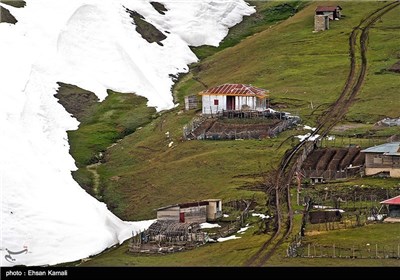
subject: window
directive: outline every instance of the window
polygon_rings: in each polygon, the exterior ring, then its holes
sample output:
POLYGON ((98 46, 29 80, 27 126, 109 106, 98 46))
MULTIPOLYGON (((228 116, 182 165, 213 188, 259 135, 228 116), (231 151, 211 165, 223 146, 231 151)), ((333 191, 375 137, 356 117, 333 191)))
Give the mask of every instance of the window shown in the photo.
POLYGON ((219 100, 218 99, 214 99, 214 105, 217 106, 219 105, 219 100))
POLYGON ((382 164, 382 159, 379 155, 378 157, 373 158, 373 163, 376 164, 382 164))

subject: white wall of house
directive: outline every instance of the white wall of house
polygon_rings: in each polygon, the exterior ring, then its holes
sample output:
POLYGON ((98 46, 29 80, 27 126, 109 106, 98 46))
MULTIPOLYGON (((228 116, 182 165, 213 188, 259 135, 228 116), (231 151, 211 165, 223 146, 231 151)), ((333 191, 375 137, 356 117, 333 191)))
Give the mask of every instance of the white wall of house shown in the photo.
POLYGON ((212 115, 210 114, 215 114, 222 111, 222 110, 226 110, 226 96, 222 95, 202 95, 202 113, 205 114, 212 115), (215 105, 216 101, 217 100, 218 105, 215 105))
POLYGON ((236 96, 235 99, 235 110, 240 110, 244 109, 243 106, 249 106, 251 110, 255 110, 256 108, 256 100, 257 98, 253 96, 236 96))
MULTIPOLYGON (((218 113, 224 111, 222 110, 227 110, 227 96, 223 95, 202 95, 202 113, 209 115, 218 113)), ((249 106, 249 109, 254 110, 266 110, 266 103, 265 99, 260 99, 254 96, 235 96, 235 110, 240 110, 244 109, 245 105, 249 106)))

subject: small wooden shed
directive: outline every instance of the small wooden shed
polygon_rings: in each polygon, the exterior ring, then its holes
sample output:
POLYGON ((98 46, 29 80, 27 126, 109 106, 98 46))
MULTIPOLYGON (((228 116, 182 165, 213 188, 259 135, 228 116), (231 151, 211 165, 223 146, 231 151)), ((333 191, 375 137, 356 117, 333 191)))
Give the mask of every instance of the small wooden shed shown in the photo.
POLYGON ((383 205, 387 205, 389 210, 388 217, 392 218, 396 218, 400 219, 400 195, 395 197, 394 197, 381 202, 379 202, 383 205))
POLYGON ((185 99, 185 110, 188 110, 197 109, 198 99, 197 101, 197 96, 195 95, 191 95, 189 96, 185 96, 184 101, 185 99))
POLYGON ((326 15, 315 15, 314 18, 314 30, 317 31, 321 31, 328 30, 329 28, 329 17, 326 15))
POLYGON ((342 8, 339 6, 318 6, 315 11, 315 15, 317 15, 328 16, 329 20, 335 20, 340 19, 342 15, 341 14, 342 8))
POLYGON ((340 209, 321 209, 319 210, 313 210, 309 212, 309 220, 311 224, 323 223, 328 222, 340 221, 342 217, 341 211, 342 212, 344 211, 340 209))
POLYGON ((342 8, 339 6, 318 6, 315 11, 314 22, 314 30, 317 31, 322 31, 330 29, 329 21, 332 20, 337 20, 341 18, 341 12, 342 8))

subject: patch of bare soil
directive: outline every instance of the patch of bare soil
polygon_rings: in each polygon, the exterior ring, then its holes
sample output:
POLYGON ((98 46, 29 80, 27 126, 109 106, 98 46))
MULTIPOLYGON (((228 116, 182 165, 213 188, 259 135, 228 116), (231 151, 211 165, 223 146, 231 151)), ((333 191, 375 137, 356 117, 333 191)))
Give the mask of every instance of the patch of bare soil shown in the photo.
POLYGON ((157 12, 163 15, 165 15, 165 12, 169 10, 161 3, 157 2, 150 2, 150 3, 157 12))
POLYGON ((239 119, 230 120, 229 122, 225 120, 209 119, 202 123, 193 133, 197 137, 201 135, 203 136, 203 139, 215 139, 213 140, 222 139, 260 139, 270 137, 271 133, 271 130, 280 124, 282 120, 274 119, 267 119, 257 122, 244 123, 239 119))
POLYGON ((11 14, 9 10, 4 8, 0 6, 0 23, 2 22, 14 24, 17 23, 17 19, 11 14))
POLYGON ((396 73, 400 73, 400 61, 397 62, 389 68, 388 67, 388 71, 394 72, 396 73))
POLYGON ((333 127, 332 132, 342 132, 358 128, 366 126, 364 125, 366 124, 358 123, 351 123, 347 124, 340 124, 333 127))
POLYGON ((22 8, 26 6, 26 2, 22 0, 0 0, 0 3, 3 3, 11 6, 17 8, 22 8))
POLYGON ((281 121, 277 120, 271 120, 263 123, 250 124, 232 123, 226 123, 218 121, 214 123, 212 127, 209 130, 210 133, 217 133, 223 131, 235 131, 239 133, 249 131, 255 130, 268 132, 269 127, 274 127, 274 126, 281 121))
POLYGON ((58 82, 59 87, 56 94, 54 95, 58 100, 59 103, 65 108, 67 112, 71 114, 80 121, 85 115, 86 110, 92 105, 98 102, 99 100, 96 95, 92 92, 82 89, 74 85, 62 83, 63 82, 58 82))
POLYGON ((148 42, 151 43, 155 42, 160 45, 162 46, 164 45, 160 42, 163 40, 167 38, 167 36, 166 36, 153 25, 145 20, 145 19, 142 15, 135 11, 133 11, 127 8, 125 8, 127 13, 128 13, 133 20, 133 21, 136 26, 136 30, 142 37, 144 39, 148 42))
POLYGON ((318 235, 329 232, 327 231, 307 231, 305 234, 305 236, 314 236, 318 235))

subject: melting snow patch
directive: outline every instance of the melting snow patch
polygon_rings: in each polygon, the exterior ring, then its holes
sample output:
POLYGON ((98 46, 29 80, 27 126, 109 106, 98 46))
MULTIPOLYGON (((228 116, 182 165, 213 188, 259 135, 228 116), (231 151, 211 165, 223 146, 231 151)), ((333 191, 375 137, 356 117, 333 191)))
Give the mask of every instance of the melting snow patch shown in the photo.
POLYGON ((312 127, 311 127, 307 125, 304 125, 304 129, 309 130, 315 131, 317 129, 312 127))
POLYGON ((106 205, 87 194, 72 178, 71 172, 77 169, 75 162, 69 153, 70 148, 66 131, 77 129, 79 124, 54 98, 59 80, 93 92, 101 99, 105 99, 107 89, 123 92, 133 92, 147 98, 149 106, 154 106, 160 111, 174 107, 171 89, 174 82, 170 75, 187 72, 187 65, 198 60, 189 47, 205 44, 217 46, 226 35, 230 27, 240 22, 244 16, 254 13, 255 9, 242 0, 218 1, 212 0, 184 1, 162 0, 167 10, 164 15, 157 12, 148 0, 34 0, 22 9, 11 9, 19 23, 15 25, 0 24, 0 61, 5 67, 0 67, 0 125, 2 132, 0 153, 2 157, 1 163, 1 238, 0 265, 52 265, 84 258, 98 253, 131 237, 132 233, 146 228, 151 222, 124 222, 108 210, 106 205), (123 6, 136 11, 159 30, 169 30, 168 35, 162 46, 148 42, 137 32, 123 6), (28 254, 14 255, 15 263, 5 261, 6 249, 16 252, 23 250, 24 246, 28 248, 28 254))
POLYGON ((302 142, 307 139, 307 141, 313 141, 319 137, 319 135, 318 134, 311 136, 311 133, 308 133, 304 135, 300 135, 294 136, 298 138, 299 138, 301 142, 302 142))
POLYGON ((321 205, 313 205, 313 208, 318 209, 324 209, 331 208, 333 207, 321 205))
POLYGON ((378 215, 372 216, 367 217, 367 220, 372 221, 379 221, 383 220, 384 216, 385 215, 379 214, 378 215))
POLYGON ((331 206, 317 205, 313 205, 313 208, 316 209, 322 209, 326 211, 339 211, 340 213, 344 213, 345 211, 341 209, 332 208, 331 206))
POLYGON ((246 225, 246 227, 244 227, 237 231, 237 233, 244 234, 246 230, 247 231, 251 226, 246 225))
POLYGON ((242 237, 237 237, 234 235, 231 236, 225 237, 224 238, 222 237, 217 239, 218 242, 222 242, 230 240, 239 239, 242 237))
POLYGON ((256 216, 261 218, 262 219, 267 219, 271 217, 268 215, 266 215, 258 213, 252 213, 252 216, 256 216))
MULTIPOLYGON (((307 139, 307 141, 312 141, 316 140, 316 139, 321 136, 318 134, 314 134, 316 135, 311 136, 311 133, 308 133, 304 135, 300 135, 294 136, 300 139, 300 142, 302 142, 307 139)), ((335 140, 335 136, 328 136, 324 139, 331 141, 335 140)), ((312 130, 314 131, 315 129, 313 128, 312 130)))
POLYGON ((214 228, 222 227, 218 224, 204 223, 201 223, 200 226, 201 229, 214 228))

